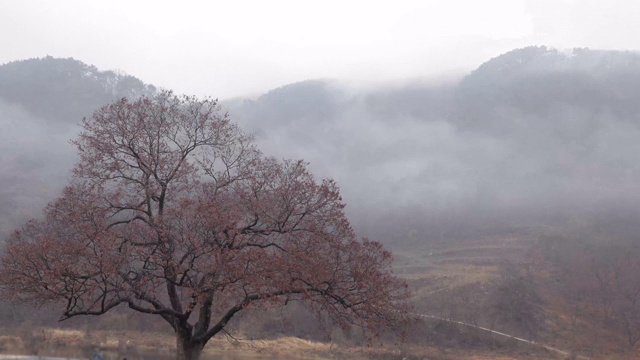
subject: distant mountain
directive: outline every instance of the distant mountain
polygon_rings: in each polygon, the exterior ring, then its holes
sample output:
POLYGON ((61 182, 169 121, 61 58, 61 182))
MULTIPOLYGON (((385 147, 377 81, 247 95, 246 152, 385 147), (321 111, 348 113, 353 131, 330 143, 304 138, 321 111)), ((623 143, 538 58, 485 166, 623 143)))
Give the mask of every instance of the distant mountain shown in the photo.
POLYGON ((501 112, 507 108, 516 108, 521 111, 530 114, 548 115, 568 106, 579 107, 592 113, 608 112, 631 121, 640 113, 640 102, 637 97, 640 92, 640 54, 636 52, 580 49, 564 52, 544 47, 529 47, 511 51, 488 61, 463 79, 456 92, 456 105, 457 121, 467 126, 481 128, 489 125, 481 122, 489 118, 494 122, 503 122, 501 112))
POLYGON ((125 97, 135 97, 154 92, 156 87, 146 84, 134 77, 109 71, 100 71, 95 67, 70 58, 64 59, 47 57, 0 64, 0 237, 26 219, 38 214, 41 208, 56 195, 66 181, 69 170, 75 160, 75 151, 68 141, 77 135, 82 118, 90 115, 98 108, 118 98, 125 97))
POLYGON ((640 222, 640 214, 631 206, 640 196, 640 163, 635 160, 640 152, 640 54, 635 52, 580 49, 561 51, 544 47, 530 47, 511 51, 488 61, 462 79, 447 84, 423 82, 353 91, 335 82, 312 81, 287 86, 256 99, 229 103, 230 114, 258 134, 263 148, 278 156, 302 157, 310 161, 317 173, 336 178, 342 186, 352 213, 377 234, 400 237, 419 228, 418 238, 445 237, 454 232, 476 235, 478 227, 512 228, 532 223, 562 222, 573 217, 613 216, 616 211, 626 212, 629 223, 640 222), (390 220, 407 228, 402 230, 390 225, 390 220))
MULTIPOLYGON (((544 47, 531 47, 512 51, 491 59, 463 78, 435 82, 423 81, 354 89, 334 80, 310 80, 280 87, 255 98, 239 98, 223 102, 233 119, 255 134, 261 149, 273 156, 308 160, 316 175, 336 178, 342 189, 348 211, 358 228, 379 239, 398 242, 469 237, 489 231, 522 231, 536 225, 598 223, 598 231, 617 232, 628 237, 640 230, 640 211, 635 204, 640 200, 640 121, 640 55, 634 52, 579 49, 560 51, 544 47), (602 224, 617 224, 613 230, 602 224)), ((75 60, 47 58, 0 64, 0 219, 0 234, 33 215, 61 188, 76 154, 68 142, 77 132, 80 119, 102 105, 122 96, 136 97, 156 89, 131 76, 100 70, 75 60)))
POLYGON ((64 59, 48 57, 11 62, 0 66, 0 98, 6 102, 20 104, 32 114, 52 121, 76 124, 82 117, 90 115, 99 107, 117 98, 128 97, 135 97, 156 91, 154 86, 145 84, 133 76, 121 74, 111 71, 99 71, 96 67, 71 58, 64 59))

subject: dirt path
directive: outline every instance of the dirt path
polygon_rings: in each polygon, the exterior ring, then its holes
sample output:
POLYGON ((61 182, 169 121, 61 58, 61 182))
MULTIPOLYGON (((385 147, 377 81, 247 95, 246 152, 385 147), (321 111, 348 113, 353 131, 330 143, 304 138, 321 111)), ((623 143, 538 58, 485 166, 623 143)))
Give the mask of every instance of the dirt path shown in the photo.
MULTIPOLYGON (((439 317, 431 315, 414 313, 412 314, 422 318, 426 318, 449 322, 469 327, 474 328, 495 334, 499 336, 505 337, 521 342, 532 345, 539 346, 547 350, 566 356, 571 356, 570 352, 563 350, 530 340, 518 337, 508 334, 484 327, 471 324, 459 321, 452 320, 439 317)), ((580 359, 591 359, 591 358, 584 356, 579 355, 575 358, 580 359)))

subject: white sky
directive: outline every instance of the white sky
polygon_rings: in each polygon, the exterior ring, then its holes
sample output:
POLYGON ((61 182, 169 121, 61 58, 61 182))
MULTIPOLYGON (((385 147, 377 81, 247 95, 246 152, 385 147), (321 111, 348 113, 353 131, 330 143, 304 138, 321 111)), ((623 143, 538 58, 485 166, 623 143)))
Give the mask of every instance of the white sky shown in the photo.
POLYGON ((72 57, 94 65, 103 70, 118 69, 153 84, 185 93, 226 98, 234 96, 259 93, 288 83, 313 78, 333 78, 361 83, 434 76, 473 69, 490 58, 512 49, 529 45, 546 45, 559 48, 584 47, 614 49, 640 49, 640 2, 631 0, 430 0, 417 1, 293 0, 162 1, 77 0, 0 0, 0 63, 42 56, 72 57))

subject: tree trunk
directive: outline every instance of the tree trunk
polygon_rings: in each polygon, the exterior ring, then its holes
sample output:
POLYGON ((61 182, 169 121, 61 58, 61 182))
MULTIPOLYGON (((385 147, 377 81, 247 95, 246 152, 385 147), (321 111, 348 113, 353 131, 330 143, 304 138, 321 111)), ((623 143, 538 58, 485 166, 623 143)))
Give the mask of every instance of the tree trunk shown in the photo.
POLYGON ((195 343, 191 340, 189 336, 183 336, 180 332, 176 334, 177 340, 177 347, 176 360, 199 360, 203 349, 205 345, 200 343, 195 343))

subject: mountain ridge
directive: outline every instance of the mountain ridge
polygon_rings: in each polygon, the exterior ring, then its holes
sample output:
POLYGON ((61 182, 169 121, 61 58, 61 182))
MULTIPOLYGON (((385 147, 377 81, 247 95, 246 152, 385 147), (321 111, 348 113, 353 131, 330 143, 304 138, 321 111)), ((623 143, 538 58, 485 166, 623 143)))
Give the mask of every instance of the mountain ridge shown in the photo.
MULTIPOLYGON (((266 153, 278 157, 306 159, 318 176, 335 178, 341 185, 350 210, 364 225, 367 217, 384 217, 386 212, 411 211, 423 219, 490 214, 503 223, 514 221, 514 214, 523 213, 521 223, 528 223, 532 213, 542 217, 551 208, 566 216, 576 207, 585 212, 595 212, 600 202, 613 203, 634 198, 640 191, 640 166, 633 160, 640 149, 637 141, 640 131, 636 126, 640 108, 634 94, 640 93, 640 58, 636 52, 615 52, 579 49, 566 53, 543 46, 515 50, 489 60, 459 81, 446 83, 412 82, 405 85, 381 86, 354 90, 335 80, 309 80, 283 86, 256 97, 221 102, 232 118, 257 137, 258 144, 266 153), (582 65, 568 77, 558 76, 558 70, 578 62, 582 65)), ((29 178, 38 183, 45 179, 63 179, 73 161, 73 150, 67 143, 78 131, 77 124, 99 106, 121 96, 138 96, 156 89, 131 76, 104 71, 76 60, 46 57, 0 65, 0 106, 22 106, 24 112, 4 111, 14 119, 5 119, 4 124, 31 123, 22 127, 13 125, 5 140, 6 155, 1 159, 6 173, 0 179, 6 204, 16 204, 18 192, 29 192, 29 178), (25 148, 13 140, 25 136, 28 131, 36 143, 25 148), (18 95, 39 83, 41 90, 25 98, 18 95), (18 185, 8 173, 31 174, 18 185), (63 129, 55 136, 41 126, 63 129), (16 83, 20 89, 10 89, 16 83)), ((51 199, 63 182, 47 181, 49 190, 23 212, 33 212, 51 199)), ((421 232, 428 236, 431 220, 424 220, 421 232)), ((494 221, 483 215, 481 220, 466 222, 478 224, 494 221)))

